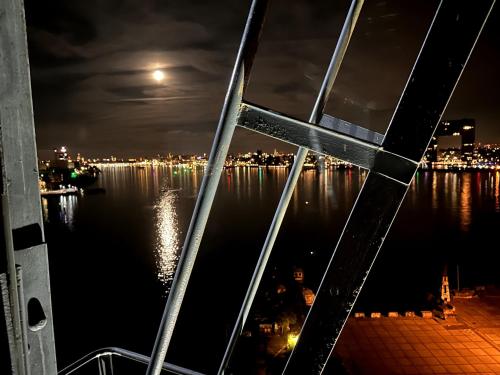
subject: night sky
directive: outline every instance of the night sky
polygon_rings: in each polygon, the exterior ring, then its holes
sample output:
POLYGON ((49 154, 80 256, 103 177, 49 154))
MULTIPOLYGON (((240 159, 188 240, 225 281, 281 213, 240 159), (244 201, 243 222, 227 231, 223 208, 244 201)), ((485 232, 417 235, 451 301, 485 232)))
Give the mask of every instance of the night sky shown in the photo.
MULTIPOLYGON (((72 152, 97 157, 113 154, 120 157, 177 153, 201 153, 209 151, 250 3, 246 0, 178 0, 174 1, 134 0, 26 0, 26 6, 32 85, 38 148, 41 157, 46 157, 55 146, 67 145, 72 152), (167 77, 160 83, 153 79, 154 69, 161 69, 167 77)), ((438 4, 436 0, 392 1, 373 1, 367 0, 326 111, 330 114, 378 131, 385 131, 438 4)), ((246 97, 249 101, 307 120, 334 47, 348 7, 349 1, 274 0, 271 6, 246 97)), ((475 118, 478 125, 478 142, 500 143, 500 114, 497 91, 500 84, 500 10, 498 5, 493 11, 445 114, 445 118, 475 118)), ((263 149, 295 150, 291 147, 238 128, 232 151, 263 149)))

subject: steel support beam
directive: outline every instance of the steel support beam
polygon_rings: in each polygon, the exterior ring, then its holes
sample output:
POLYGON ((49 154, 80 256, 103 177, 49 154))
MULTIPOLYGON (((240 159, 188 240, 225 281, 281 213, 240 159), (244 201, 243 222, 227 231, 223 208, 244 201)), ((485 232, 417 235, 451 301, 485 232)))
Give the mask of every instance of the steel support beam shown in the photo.
MULTIPOLYGON (((381 247, 407 191, 407 187, 372 170, 368 175, 353 208, 323 277, 314 303, 310 310, 302 329, 298 342, 287 363, 284 374, 321 374, 381 247)), ((443 0, 440 4, 424 43, 393 117, 381 147, 411 160, 421 160, 429 143, 492 8, 495 0, 465 1, 443 0)))
MULTIPOLYGON (((316 125, 308 123, 244 102, 240 106, 238 125, 243 127, 280 140, 325 155, 329 155, 363 168, 372 170, 385 175, 406 184, 410 182, 418 162, 398 155, 388 151, 378 145, 316 125)), ((366 137, 370 131, 359 126, 354 125, 342 120, 335 119, 337 124, 341 124, 342 128, 354 129, 366 137)))
POLYGON ((343 120, 341 120, 327 114, 323 114, 321 119, 319 125, 323 127, 348 136, 371 143, 378 145, 381 145, 384 137, 384 134, 379 133, 348 122, 343 120))
MULTIPOLYGON (((223 375, 229 364, 230 359, 237 340, 241 334, 259 286, 278 233, 306 157, 308 149, 300 146, 298 151, 274 216, 251 280, 235 324, 218 372, 223 375)), ((332 57, 320 89, 309 120, 310 123, 317 123, 322 115, 341 65, 363 5, 364 0, 352 0, 332 57)), ((263 117, 267 117, 266 123, 276 125, 275 131, 285 138, 286 134, 277 127, 284 123, 298 125, 297 121, 282 116, 278 119, 268 111, 262 111, 256 107, 252 107, 245 103, 241 103, 238 119, 239 125, 262 124, 263 117), (252 109, 255 116, 251 119, 252 109)), ((298 127, 309 131, 309 137, 300 137, 311 140, 316 147, 319 142, 316 128, 306 129, 310 125, 302 123, 303 127, 298 127)), ((331 139, 335 142, 335 134, 329 134, 331 139)), ((261 129, 268 129, 273 126, 265 126, 261 129)))
POLYGON ((3 308, 10 311, 11 321, 6 324, 12 328, 12 338, 10 344, 13 372, 20 374, 44 374, 51 375, 57 373, 53 329, 47 251, 44 236, 38 184, 38 173, 31 93, 24 10, 22 0, 5 0, 0 2, 0 145, 1 179, 3 242, 0 248, 0 256, 6 260, 4 269, 0 271, 5 273, 3 289, 8 292, 8 305, 3 308))
POLYGON ((238 111, 248 80, 267 8, 268 0, 253 0, 234 67, 212 148, 198 196, 196 204, 177 267, 175 275, 162 318, 148 368, 147 375, 157 375, 161 372, 163 363, 172 337, 176 322, 196 258, 224 165, 232 137, 236 126, 238 111))
POLYGON ((483 0, 476 6, 469 2, 442 1, 393 118, 386 136, 322 114, 364 1, 353 0, 329 67, 309 121, 305 122, 242 101, 265 12, 265 3, 254 0, 245 30, 207 168, 167 304, 147 374, 158 374, 164 359, 203 233, 232 135, 235 124, 300 146, 259 259, 219 370, 219 375, 225 372, 237 338, 243 328, 299 175, 309 150, 339 158, 370 170, 328 266, 315 301, 306 320, 300 339, 285 368, 285 373, 302 374, 317 374, 321 373, 405 195, 408 187, 470 54, 494 0, 483 0))

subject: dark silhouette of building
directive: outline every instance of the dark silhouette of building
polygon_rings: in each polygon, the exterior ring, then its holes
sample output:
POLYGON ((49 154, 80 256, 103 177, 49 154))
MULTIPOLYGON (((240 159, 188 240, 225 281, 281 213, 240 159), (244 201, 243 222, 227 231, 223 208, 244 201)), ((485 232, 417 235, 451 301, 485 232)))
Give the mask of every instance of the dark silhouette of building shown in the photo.
POLYGON ((67 149, 64 145, 62 147, 54 149, 54 155, 53 159, 50 163, 51 168, 56 168, 65 169, 74 167, 74 166, 69 157, 67 149))
POLYGON ((474 119, 461 119, 457 120, 445 120, 440 123, 428 147, 426 154, 426 158, 428 162, 434 162, 438 160, 438 147, 439 137, 444 136, 461 136, 461 158, 469 164, 471 163, 475 145, 475 133, 476 125, 474 119))

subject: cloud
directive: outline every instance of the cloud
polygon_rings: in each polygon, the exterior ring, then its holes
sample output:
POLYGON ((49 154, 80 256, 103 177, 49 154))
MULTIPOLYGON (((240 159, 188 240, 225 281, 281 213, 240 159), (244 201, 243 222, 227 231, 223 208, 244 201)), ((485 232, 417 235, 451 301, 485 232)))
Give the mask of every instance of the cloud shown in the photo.
MULTIPOLYGON (((129 149, 155 153, 170 151, 169 146, 180 152, 207 151, 215 130, 249 6, 249 1, 222 0, 217 2, 186 1, 86 0, 40 2, 35 0, 26 0, 34 104, 39 148, 49 149, 60 143, 66 144, 85 153, 100 155, 115 147, 126 155, 129 149), (167 76, 160 85, 150 77, 153 69, 162 69, 167 76)), ((366 2, 327 108, 328 113, 379 131, 384 130, 396 105, 426 32, 438 1, 408 3, 392 1, 366 2)), ((246 96, 249 101, 304 119, 308 118, 336 43, 349 2, 293 0, 276 0, 271 5, 246 96)), ((486 35, 484 43, 478 45, 479 56, 492 55, 493 60, 475 58, 464 76, 463 89, 459 86, 450 114, 474 113, 481 127, 481 113, 487 114, 489 124, 495 116, 479 106, 481 102, 492 103, 483 90, 484 85, 498 85, 498 45, 490 50, 499 37, 486 35), (481 72, 488 72, 488 79, 484 79, 481 72), (475 91, 471 96, 466 89, 475 91)), ((238 143, 244 148, 256 147, 252 143, 256 138, 238 136, 238 143)), ((490 26, 491 35, 497 26, 490 26)))

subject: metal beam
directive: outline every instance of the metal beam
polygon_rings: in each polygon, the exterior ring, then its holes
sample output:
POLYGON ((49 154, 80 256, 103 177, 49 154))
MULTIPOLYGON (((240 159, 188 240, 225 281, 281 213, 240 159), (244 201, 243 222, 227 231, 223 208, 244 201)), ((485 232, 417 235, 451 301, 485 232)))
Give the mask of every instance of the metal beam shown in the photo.
MULTIPOLYGON (((321 374, 381 247, 407 191, 407 187, 378 174, 370 172, 356 201, 321 282, 318 293, 305 321, 298 342, 285 367, 284 374, 321 374)), ((442 0, 393 117, 388 131, 382 145, 384 149, 414 160, 421 158, 437 126, 494 3, 494 0, 466 1, 442 0)))
POLYGON ((224 165, 230 144, 236 125, 238 110, 249 79, 249 75, 263 24, 268 2, 267 0, 253 0, 239 49, 231 79, 210 155, 200 189, 196 204, 177 267, 175 275, 162 318, 147 373, 157 375, 161 372, 163 363, 172 337, 176 322, 196 258, 224 165))
POLYGON ((334 117, 324 113, 321 119, 319 125, 323 127, 364 141, 378 145, 381 145, 384 137, 384 134, 379 133, 348 122, 334 117))
POLYGON ((0 2, 0 93, 0 138, 2 187, 1 185, 4 243, 0 249, 1 257, 6 258, 6 269, 1 271, 6 273, 9 306, 12 322, 14 341, 11 345, 11 357, 15 371, 20 374, 56 374, 56 364, 48 266, 47 249, 44 238, 38 181, 37 155, 35 139, 24 11, 22 0, 6 0, 0 2))
MULTIPOLYGON (((387 151, 381 146, 327 129, 313 124, 308 123, 244 102, 240 106, 238 125, 271 137, 323 154, 328 155, 387 176, 408 185, 412 177, 414 169, 418 166, 418 162, 387 151)), ((338 123, 343 123, 345 128, 364 129, 341 120, 337 120, 338 123)))
MULTIPOLYGON (((306 157, 308 151, 305 147, 300 147, 292 167, 286 184, 265 241, 255 269, 235 324, 221 364, 218 373, 223 374, 228 366, 232 352, 243 329, 265 269, 286 211, 306 157)), ((340 69, 341 64, 361 10, 364 0, 353 0, 348 12, 335 49, 320 89, 313 109, 309 120, 312 124, 318 122, 321 117, 329 97, 333 84, 340 69)), ((242 109, 246 105, 242 103, 238 120, 242 120, 242 109)), ((314 129, 311 133, 312 138, 316 139, 314 129)), ((245 120, 240 122, 244 124, 245 120)), ((285 123, 287 119, 283 119, 285 123)))

